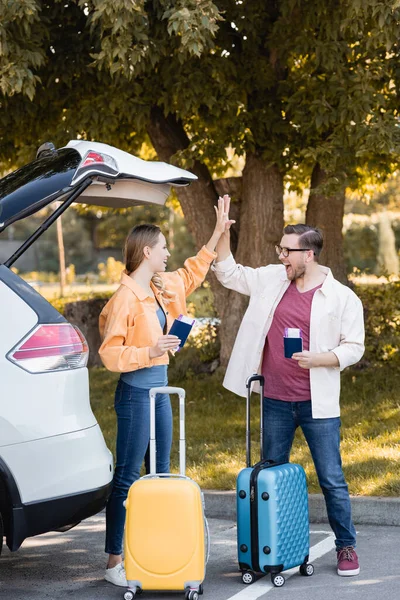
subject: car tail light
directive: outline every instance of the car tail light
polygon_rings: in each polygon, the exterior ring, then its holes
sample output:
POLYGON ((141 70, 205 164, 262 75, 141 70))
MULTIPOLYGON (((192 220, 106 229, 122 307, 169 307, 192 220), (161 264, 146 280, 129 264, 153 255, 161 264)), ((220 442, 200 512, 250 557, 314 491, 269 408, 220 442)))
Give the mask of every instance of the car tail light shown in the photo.
POLYGON ((80 169, 89 166, 102 164, 108 166, 112 169, 117 172, 118 168, 115 159, 108 155, 101 153, 93 151, 89 151, 84 157, 82 162, 79 167, 80 169))
POLYGON ((7 356, 9 360, 30 373, 37 373, 76 369, 86 366, 89 352, 87 343, 83 335, 78 328, 68 323, 61 324, 47 324, 39 325, 14 347, 7 356))

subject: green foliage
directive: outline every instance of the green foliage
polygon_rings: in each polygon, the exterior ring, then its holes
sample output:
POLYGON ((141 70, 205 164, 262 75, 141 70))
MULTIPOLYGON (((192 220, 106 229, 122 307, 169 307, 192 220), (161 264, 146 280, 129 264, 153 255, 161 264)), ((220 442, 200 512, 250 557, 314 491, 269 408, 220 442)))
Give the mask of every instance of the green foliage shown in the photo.
POLYGON ((197 318, 212 318, 217 317, 217 315, 214 304, 214 297, 209 282, 206 280, 201 287, 194 291, 190 296, 187 305, 189 314, 190 314, 197 318))
POLYGON ((376 226, 372 224, 367 225, 363 224, 353 223, 346 231, 343 240, 343 247, 347 268, 347 273, 352 273, 354 270, 363 272, 374 273, 376 268, 378 247, 378 234, 376 226))
POLYGON ((105 248, 110 247, 123 249, 126 238, 129 232, 135 225, 146 223, 158 225, 163 228, 163 234, 167 233, 168 227, 169 210, 165 207, 149 205, 135 207, 132 209, 125 209, 118 211, 106 211, 102 212, 96 226, 96 243, 99 248, 105 248))
MULTIPOLYGON (((59 281, 59 277, 58 273, 45 271, 32 271, 23 273, 23 279, 28 282, 39 281, 47 283, 55 283, 59 281)), ((17 273, 19 272, 18 269, 12 269, 17 273)))
MULTIPOLYGON (((93 247, 90 238, 89 233, 85 227, 85 223, 74 210, 69 210, 62 216, 63 232, 65 243, 65 252, 67 264, 75 264, 76 272, 81 273, 92 267, 93 263, 93 247)), ((59 262, 56 227, 54 224, 44 233, 37 245, 38 260, 43 270, 59 272, 59 262)), ((31 225, 36 227, 41 219, 30 216, 31 225)))
POLYGON ((110 298, 113 292, 112 291, 106 292, 103 291, 98 293, 89 292, 83 293, 76 293, 65 296, 61 298, 54 298, 47 300, 52 304, 56 310, 62 314, 64 314, 65 306, 67 303, 82 301, 95 299, 97 298, 102 299, 106 299, 110 298))
POLYGON ((397 63, 396 52, 390 52, 395 48, 399 35, 399 7, 397 2, 325 2, 309 3, 309 11, 294 0, 284 4, 283 13, 289 29, 286 33, 292 45, 289 61, 291 66, 288 82, 287 118, 291 119, 298 132, 300 155, 312 163, 318 161, 327 172, 356 186, 362 173, 356 167, 362 165, 367 167, 369 177, 387 175, 393 167, 394 158, 399 152, 400 132, 397 122, 397 63), (297 27, 292 17, 295 11, 302 20, 302 27, 297 27), (384 30, 380 27, 380 22, 385 22, 384 30))
POLYGON ((366 344, 366 351, 362 363, 375 365, 387 362, 397 369, 400 365, 400 281, 388 281, 388 283, 377 285, 359 285, 355 291, 363 303, 365 315, 366 344))
MULTIPOLYGON (((215 371, 219 365, 220 342, 219 337, 219 323, 217 319, 207 320, 200 318, 187 340, 184 346, 171 360, 169 370, 171 378, 194 378, 203 373, 211 373, 215 371)), ((195 316, 199 319, 199 316, 196 311, 195 316)))
MULTIPOLYGON (((122 0, 60 0, 44 3, 26 0, 20 6, 32 8, 32 15, 40 14, 39 27, 29 27, 23 40, 14 34, 21 15, 5 18, 10 2, 0 3, 2 33, 15 41, 14 56, 23 56, 28 45, 44 59, 23 67, 25 78, 37 77, 35 98, 31 100, 10 74, 0 100, 0 168, 6 171, 33 158, 37 145, 51 138, 58 147, 72 138, 97 139, 137 154, 150 133, 155 114, 164 116, 169 129, 160 145, 170 161, 190 168, 198 160, 205 178, 211 173, 221 175, 229 168, 226 149, 229 144, 240 157, 254 154, 264 161, 265 169, 275 163, 293 190, 306 184, 316 161, 327 174, 326 193, 344 185, 356 187, 368 172, 369 181, 386 179, 398 163, 400 140, 398 121, 399 74, 397 45, 400 34, 400 8, 396 0, 302 2, 298 0, 235 2, 224 0, 160 0, 153 2, 122 0)), ((209 200, 204 203, 204 223, 213 216, 209 200)), ((80 270, 79 256, 67 257, 80 270)), ((243 190, 245 203, 253 190, 243 190)), ((189 221, 194 218, 190 210, 186 211, 189 221)))
POLYGON ((5 0, 0 0, 0 90, 5 95, 12 95, 22 93, 32 100, 35 94, 35 87, 41 81, 35 71, 44 64, 44 51, 43 46, 46 36, 45 27, 40 18, 40 8, 35 0, 20 0, 16 2, 5 0))
POLYGON ((206 49, 214 47, 213 38, 216 34, 218 29, 217 22, 222 21, 222 17, 216 5, 208 0, 192 0, 188 2, 182 1, 171 3, 169 8, 165 11, 162 18, 167 20, 168 24, 167 30, 170 36, 174 35, 181 39, 181 45, 184 51, 181 55, 181 61, 183 62, 188 54, 200 57, 206 49))
POLYGON ((154 69, 159 63, 169 55, 169 41, 179 53, 181 62, 191 56, 200 56, 204 50, 213 47, 213 38, 217 30, 217 22, 221 17, 217 8, 210 0, 181 0, 177 2, 168 2, 152 3, 151 7, 142 0, 134 3, 118 0, 111 2, 95 0, 90 2, 80 0, 79 5, 90 13, 91 27, 99 29, 101 37, 101 50, 93 56, 100 68, 105 68, 113 74, 120 73, 129 79, 133 79, 150 68, 154 69), (166 24, 166 31, 162 25, 166 24))
POLYGON ((198 357, 201 362, 210 362, 218 359, 219 355, 220 347, 218 334, 219 330, 218 324, 209 321, 202 324, 188 339, 188 347, 194 347, 198 352, 198 357))
POLYGON ((122 272, 124 269, 124 264, 120 261, 115 260, 113 257, 108 257, 106 263, 98 263, 99 277, 99 281, 104 282, 110 284, 119 282, 121 277, 122 272))
POLYGON ((8 168, 10 159, 21 162, 45 139, 52 138, 58 146, 79 135, 86 139, 98 139, 135 152, 144 140, 152 108, 157 107, 181 120, 189 140, 174 159, 187 166, 196 159, 211 167, 214 173, 227 168, 226 146, 229 142, 237 153, 254 152, 279 165, 283 173, 290 170, 290 184, 294 187, 303 181, 316 161, 332 176, 331 185, 340 185, 343 180, 355 186, 367 167, 370 176, 386 176, 396 163, 400 145, 397 98, 398 74, 396 46, 400 32, 400 8, 396 1, 304 2, 293 0, 265 4, 264 0, 231 3, 224 0, 188 0, 151 2, 120 0, 69 0, 45 3, 26 0, 22 3, 3 2, 0 6, 5 18, 13 6, 11 17, 1 19, 4 35, 16 38, 13 56, 18 48, 23 55, 29 44, 41 54, 42 60, 23 69, 25 76, 37 77, 35 103, 19 94, 23 90, 9 75, 2 102, 0 160, 8 168), (15 26, 25 22, 24 39, 15 37, 15 26), (40 28, 31 26, 38 18, 40 6, 40 28))
POLYGON ((76 278, 76 274, 75 265, 71 264, 69 264, 66 268, 66 282, 69 286, 70 285, 74 283, 76 278))
POLYGON ((400 247, 400 222, 398 209, 399 201, 399 186, 398 175, 395 173, 388 181, 376 187, 368 185, 356 193, 350 194, 346 200, 345 213, 344 252, 347 264, 347 272, 351 273, 354 269, 364 272, 382 274, 389 273, 396 273, 396 269, 389 266, 393 259, 396 267, 396 257, 397 251, 400 247), (379 228, 379 215, 386 211, 391 223, 385 223, 387 232, 380 235, 379 228), (382 259, 384 264, 389 253, 393 258, 382 268, 378 268, 378 255, 380 242, 382 246, 382 259), (388 242, 389 236, 391 240, 388 254, 384 247, 388 242))

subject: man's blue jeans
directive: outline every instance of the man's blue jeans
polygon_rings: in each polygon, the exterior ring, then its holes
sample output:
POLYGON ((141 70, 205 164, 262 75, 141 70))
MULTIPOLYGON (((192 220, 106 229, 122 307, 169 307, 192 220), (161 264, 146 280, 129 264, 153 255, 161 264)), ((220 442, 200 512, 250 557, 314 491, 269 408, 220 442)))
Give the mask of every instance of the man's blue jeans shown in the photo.
POLYGON ((278 462, 288 462, 296 428, 300 426, 310 449, 321 488, 325 498, 328 517, 330 525, 336 537, 336 547, 355 546, 356 542, 356 532, 352 521, 350 500, 347 485, 343 473, 340 452, 340 417, 335 418, 313 419, 311 409, 311 401, 291 402, 264 398, 263 410, 264 414, 264 458, 278 462))
MULTIPOLYGON (((149 391, 144 389, 136 388, 119 380, 115 395, 115 409, 117 416, 116 464, 113 481, 112 491, 106 507, 106 535, 105 552, 117 555, 121 554, 125 519, 125 510, 123 503, 127 496, 130 487, 140 476, 140 471, 148 447, 150 435, 150 410, 149 391)), ((169 465, 172 436, 172 413, 169 395, 164 394, 156 396, 156 472, 169 472, 169 465)))

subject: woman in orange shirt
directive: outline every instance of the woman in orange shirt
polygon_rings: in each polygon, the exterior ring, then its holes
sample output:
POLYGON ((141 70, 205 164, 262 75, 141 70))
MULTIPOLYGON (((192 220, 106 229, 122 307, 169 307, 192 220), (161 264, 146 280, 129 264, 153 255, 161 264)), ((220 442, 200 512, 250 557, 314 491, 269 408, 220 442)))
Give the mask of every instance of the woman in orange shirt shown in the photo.
MULTIPOLYGON (((180 314, 187 314, 186 297, 203 282, 211 263, 216 257, 214 250, 221 235, 230 224, 224 204, 224 200, 220 198, 216 210, 217 219, 214 231, 209 241, 196 255, 186 261, 183 268, 171 273, 165 273, 169 253, 164 236, 158 227, 151 225, 141 225, 134 227, 128 236, 125 245, 125 270, 121 278, 121 285, 106 305, 100 315, 99 324, 102 341, 99 353, 104 364, 109 370, 121 373, 115 395, 115 409, 117 416, 116 464, 111 495, 106 508, 106 538, 105 551, 109 555, 105 576, 106 580, 116 585, 127 587, 126 575, 122 563, 122 546, 125 517, 124 501, 133 482, 139 478, 141 466, 145 457, 150 435, 149 388, 167 385, 168 351, 173 351, 181 341, 175 336, 167 335, 173 321, 180 314)), ((172 437, 172 416, 169 395, 157 395, 156 403, 157 472, 169 472, 169 462, 172 437)))

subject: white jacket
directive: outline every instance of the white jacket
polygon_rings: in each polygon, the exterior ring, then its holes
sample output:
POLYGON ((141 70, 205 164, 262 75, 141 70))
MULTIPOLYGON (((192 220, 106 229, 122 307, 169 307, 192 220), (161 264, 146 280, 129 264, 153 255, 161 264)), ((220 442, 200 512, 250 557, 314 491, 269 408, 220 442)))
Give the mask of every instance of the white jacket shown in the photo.
MULTIPOLYGON (((310 369, 312 412, 314 418, 325 418, 336 417, 340 415, 339 399, 340 395, 340 371, 360 360, 364 352, 364 324, 362 303, 352 290, 335 280, 329 268, 320 267, 326 272, 327 276, 322 286, 315 292, 312 303, 310 321, 310 352, 334 352, 339 360, 340 367, 319 367, 310 369)), ((211 267, 222 285, 250 297, 249 304, 239 329, 223 383, 224 387, 241 396, 246 397, 246 378, 260 372, 266 336, 271 325, 275 310, 290 283, 283 265, 273 265, 257 268, 244 267, 236 263, 232 255, 211 267)))

